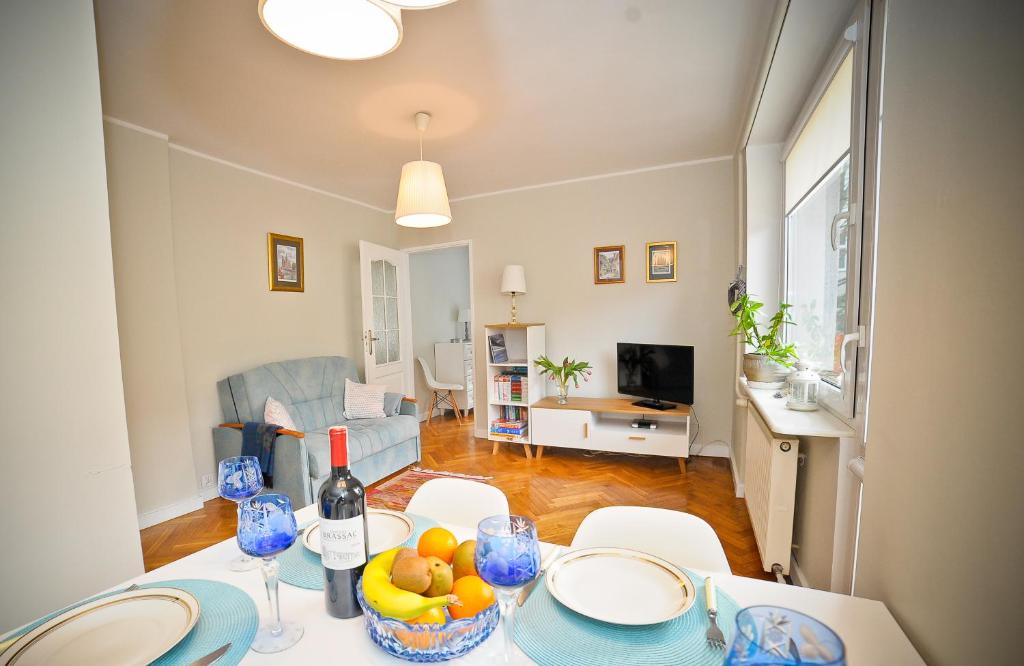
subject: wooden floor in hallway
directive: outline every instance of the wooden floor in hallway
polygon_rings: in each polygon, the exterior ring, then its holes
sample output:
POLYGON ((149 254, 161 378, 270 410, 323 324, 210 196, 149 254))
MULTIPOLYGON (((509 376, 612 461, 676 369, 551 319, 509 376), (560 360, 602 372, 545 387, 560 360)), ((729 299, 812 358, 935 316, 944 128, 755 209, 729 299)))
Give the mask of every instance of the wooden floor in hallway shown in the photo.
MULTIPOLYGON (((774 580, 761 570, 759 556, 744 501, 734 497, 732 477, 727 458, 691 457, 685 478, 680 474, 676 459, 587 452, 547 447, 541 460, 526 459, 522 446, 503 445, 497 455, 492 455, 492 442, 473 437, 471 420, 459 427, 452 416, 422 424, 422 459, 418 466, 428 469, 494 477, 489 482, 506 493, 512 511, 535 519, 541 540, 568 545, 581 521, 592 510, 609 505, 641 505, 685 511, 709 521, 722 541, 734 574, 774 580)), ((202 509, 141 531, 145 566, 148 571, 235 535, 235 504, 219 498, 207 502, 202 509)))

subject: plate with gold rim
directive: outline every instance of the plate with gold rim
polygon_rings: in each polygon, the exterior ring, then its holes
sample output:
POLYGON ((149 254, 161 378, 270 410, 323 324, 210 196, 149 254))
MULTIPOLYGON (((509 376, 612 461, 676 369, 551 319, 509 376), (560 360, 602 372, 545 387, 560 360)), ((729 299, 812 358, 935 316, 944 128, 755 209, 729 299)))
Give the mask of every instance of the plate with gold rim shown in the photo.
POLYGON ((693 605, 696 595, 694 584, 681 569, 662 559, 646 553, 627 549, 607 547, 597 547, 570 551, 558 558, 548 569, 545 578, 546 588, 560 604, 581 615, 610 624, 639 626, 656 624, 670 620, 683 614, 693 605))
MULTIPOLYGON (((369 543, 369 551, 372 556, 401 545, 411 537, 415 530, 415 524, 412 518, 401 512, 385 509, 372 509, 367 509, 367 527, 369 543)), ((321 554, 319 522, 309 526, 302 536, 302 542, 305 547, 316 554, 321 554)))
POLYGON ((147 664, 169 651, 191 632, 199 618, 201 606, 195 596, 184 590, 168 587, 164 588, 143 588, 109 595, 64 611, 21 636, 0 655, 0 666, 15 664, 22 666, 46 665, 51 666, 90 664, 147 664))

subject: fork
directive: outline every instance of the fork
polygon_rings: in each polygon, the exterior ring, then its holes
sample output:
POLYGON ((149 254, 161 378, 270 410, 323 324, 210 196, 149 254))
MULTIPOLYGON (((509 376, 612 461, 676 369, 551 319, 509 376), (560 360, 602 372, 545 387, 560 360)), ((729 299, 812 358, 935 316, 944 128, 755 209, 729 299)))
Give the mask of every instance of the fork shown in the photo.
POLYGON ((706 633, 706 639, 709 646, 714 649, 725 649, 725 639, 722 631, 717 624, 717 597, 715 587, 711 577, 706 577, 704 583, 706 604, 710 625, 706 633))

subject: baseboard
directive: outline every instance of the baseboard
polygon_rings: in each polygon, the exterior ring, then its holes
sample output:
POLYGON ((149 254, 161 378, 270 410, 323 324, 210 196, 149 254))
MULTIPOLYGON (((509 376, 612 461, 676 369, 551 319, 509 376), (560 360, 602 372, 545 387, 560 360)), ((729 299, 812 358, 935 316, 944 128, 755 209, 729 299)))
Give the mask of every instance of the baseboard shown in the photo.
POLYGON ((798 565, 797 560, 795 556, 791 556, 790 569, 790 576, 795 585, 797 585, 801 587, 810 588, 811 586, 809 582, 798 565))
POLYGON ((219 496, 219 490, 216 486, 212 486, 207 488, 203 488, 199 490, 198 496, 201 502, 205 502, 213 499, 219 496))
POLYGON ((140 530, 166 521, 202 508, 203 504, 199 496, 185 499, 167 506, 138 514, 138 521, 140 530))
POLYGON ((745 489, 744 482, 739 478, 736 463, 730 452, 729 460, 734 484, 735 497, 740 498, 745 497, 745 489))
POLYGON ((699 449, 698 455, 702 456, 730 458, 731 453, 730 447, 725 442, 715 441, 702 445, 699 449))

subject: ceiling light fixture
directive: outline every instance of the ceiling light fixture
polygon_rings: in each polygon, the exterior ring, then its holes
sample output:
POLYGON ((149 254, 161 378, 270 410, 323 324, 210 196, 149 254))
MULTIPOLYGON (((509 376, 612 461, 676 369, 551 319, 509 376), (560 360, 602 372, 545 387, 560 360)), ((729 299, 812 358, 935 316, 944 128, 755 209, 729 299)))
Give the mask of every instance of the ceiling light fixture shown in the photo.
POLYGON ((403 9, 417 10, 424 9, 431 9, 455 2, 455 0, 382 0, 399 7, 403 9))
POLYGON ((401 226, 421 228, 442 226, 451 222, 451 213, 441 165, 437 163, 423 160, 423 136, 431 119, 430 114, 422 111, 415 114, 415 123, 419 136, 420 160, 405 163, 402 168, 395 214, 395 222, 401 226))
POLYGON ((402 40, 403 32, 400 9, 393 4, 377 0, 260 0, 258 7, 259 16, 267 30, 280 40, 301 51, 327 58, 345 60, 361 60, 379 57, 393 51, 402 40))

